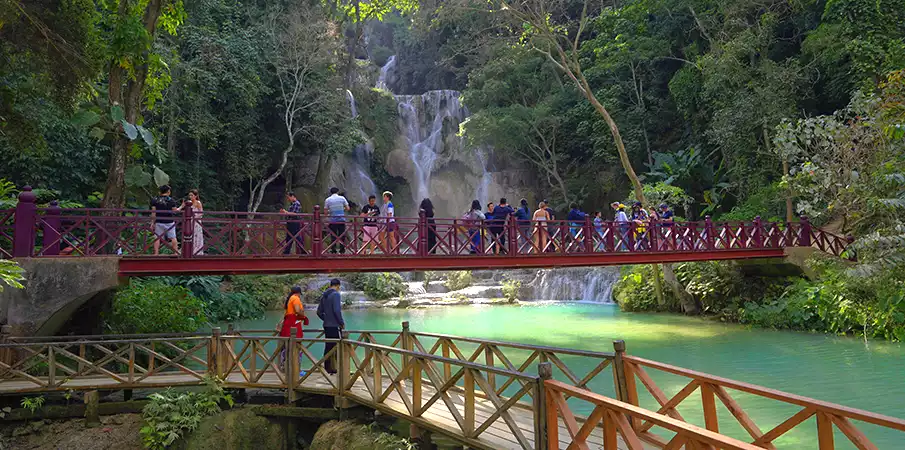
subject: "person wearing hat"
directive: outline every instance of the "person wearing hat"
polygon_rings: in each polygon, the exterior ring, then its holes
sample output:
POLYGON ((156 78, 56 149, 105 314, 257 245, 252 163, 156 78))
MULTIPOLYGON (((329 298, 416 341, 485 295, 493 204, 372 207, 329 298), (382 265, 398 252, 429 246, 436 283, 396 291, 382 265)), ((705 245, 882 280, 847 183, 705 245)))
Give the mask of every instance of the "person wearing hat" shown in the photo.
POLYGON ((617 222, 620 233, 619 239, 616 239, 619 243, 616 250, 621 251, 628 250, 627 242, 629 230, 630 229, 629 220, 625 213, 625 205, 618 202, 613 202, 611 205, 615 212, 615 222, 617 222))
MULTIPOLYGON (((342 303, 340 291, 341 280, 333 278, 330 282, 328 288, 321 297, 320 301, 316 314, 323 322, 323 327, 326 339, 339 339, 345 326, 341 309, 342 303)), ((324 363, 324 368, 330 375, 338 373, 335 366, 335 355, 327 359, 324 363)), ((326 357, 335 346, 336 342, 326 342, 324 348, 324 356, 326 357)))
POLYGON ((646 225, 650 222, 650 217, 647 211, 642 207, 642 203, 636 200, 633 204, 630 220, 635 224, 635 237, 636 239, 635 250, 647 249, 647 229, 646 225))
POLYGON ((674 213, 665 202, 659 205, 659 210, 655 212, 655 217, 656 215, 659 236, 657 240, 660 244, 661 250, 671 245, 670 242, 674 237, 671 232, 674 221, 674 213))

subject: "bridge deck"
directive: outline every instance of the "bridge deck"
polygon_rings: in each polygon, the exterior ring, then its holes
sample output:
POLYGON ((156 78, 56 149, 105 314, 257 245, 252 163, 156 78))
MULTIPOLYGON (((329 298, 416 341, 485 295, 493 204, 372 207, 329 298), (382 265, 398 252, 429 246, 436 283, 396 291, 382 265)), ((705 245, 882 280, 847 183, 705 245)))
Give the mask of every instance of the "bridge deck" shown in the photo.
MULTIPOLYGON (((349 391, 347 397, 360 404, 403 419, 415 422, 420 425, 456 439, 463 439, 453 416, 441 402, 436 402, 422 413, 420 419, 411 417, 408 409, 397 392, 392 392, 385 402, 376 405, 371 399, 371 392, 360 378, 349 391)), ((516 441, 502 418, 498 418, 479 438, 468 441, 471 446, 488 449, 522 449, 521 445, 516 441)), ((158 388, 176 386, 196 386, 201 383, 197 377, 189 374, 158 374, 133 384, 137 388, 158 388)), ((88 389, 122 389, 123 385, 106 376, 91 376, 68 380, 60 385, 61 389, 83 390, 88 389)), ((518 404, 510 412, 533 448, 534 444, 534 413, 529 404, 518 404)), ((308 393, 331 394, 336 377, 331 381, 320 373, 314 373, 301 383, 299 391, 308 393)), ((0 394, 20 393, 35 390, 45 390, 43 386, 27 380, 2 380, 0 384, 0 394)), ((480 424, 490 418, 497 409, 489 400, 477 398, 475 402, 475 418, 480 424)), ((254 386, 261 388, 285 389, 285 385, 275 372, 265 372, 254 386)), ((568 430, 560 418, 559 447, 565 450, 571 442, 568 430)), ((598 426, 598 432, 589 437, 587 442, 592 448, 603 447, 603 428, 598 426)), ((247 386, 246 380, 241 373, 236 372, 227 377, 225 385, 247 386)), ((424 385, 421 395, 424 403, 437 393, 433 386, 424 385)), ((464 403, 460 397, 453 399, 462 415, 465 410, 464 403)), ((620 439, 618 449, 623 450, 629 449, 620 439)), ((406 392, 411 398, 413 392, 410 386, 405 386, 406 392)), ((383 384, 383 389, 389 388, 391 383, 387 379, 383 384)), ((41 382, 46 383, 47 377, 38 377, 41 382)), ((125 380, 129 374, 117 374, 125 380)))

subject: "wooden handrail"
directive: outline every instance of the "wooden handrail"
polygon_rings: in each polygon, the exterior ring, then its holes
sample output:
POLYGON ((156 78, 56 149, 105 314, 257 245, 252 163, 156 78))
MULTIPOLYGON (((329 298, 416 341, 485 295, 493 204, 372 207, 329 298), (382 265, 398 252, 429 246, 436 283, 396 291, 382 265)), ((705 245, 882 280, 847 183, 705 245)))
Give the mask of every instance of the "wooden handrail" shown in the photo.
POLYGON ((681 445, 690 441, 696 444, 704 444, 727 450, 762 450, 762 448, 684 422, 670 417, 652 412, 648 410, 554 380, 545 380, 544 385, 546 400, 546 415, 549 450, 558 449, 560 442, 558 438, 559 420, 560 414, 572 438, 569 448, 587 448, 587 439, 601 421, 604 423, 604 449, 616 449, 617 433, 622 435, 623 440, 630 450, 644 450, 641 441, 626 419, 625 415, 641 418, 676 434, 665 448, 679 449, 681 445), (564 395, 589 402, 596 406, 594 411, 579 429, 578 423, 565 400, 564 395))
POLYGON ((785 392, 753 384, 733 380, 671 365, 638 357, 626 355, 624 360, 637 364, 716 385, 808 408, 812 408, 836 415, 842 416, 901 431, 905 431, 905 420, 893 417, 862 410, 785 392))
POLYGON ((504 346, 518 349, 529 350, 538 350, 569 355, 599 358, 615 358, 614 352, 603 352, 555 347, 539 345, 517 343, 506 341, 498 341, 478 338, 464 337, 446 334, 417 332, 413 332, 411 334, 417 336, 436 338, 454 339, 454 340, 479 344, 487 344, 499 346, 504 346))

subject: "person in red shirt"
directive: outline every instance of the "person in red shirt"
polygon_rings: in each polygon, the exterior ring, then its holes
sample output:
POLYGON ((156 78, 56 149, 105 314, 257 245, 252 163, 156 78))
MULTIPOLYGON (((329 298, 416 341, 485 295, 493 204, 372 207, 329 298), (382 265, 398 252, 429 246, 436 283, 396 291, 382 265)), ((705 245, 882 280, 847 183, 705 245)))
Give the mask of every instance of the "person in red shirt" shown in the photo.
MULTIPOLYGON (((303 332, 302 325, 309 325, 309 320, 305 314, 301 298, 302 290, 300 286, 293 286, 290 293, 287 297, 285 304, 285 313, 283 318, 277 326, 280 337, 290 337, 292 328, 296 328, 296 338, 303 338, 303 332)), ((285 367, 286 355, 286 349, 285 346, 281 352, 280 363, 280 368, 285 367)), ((300 376, 304 375, 305 371, 301 370, 300 376)), ((301 360, 301 351, 298 356, 301 360)))
POLYGON ((301 298, 302 289, 298 286, 293 286, 285 302, 285 313, 283 318, 277 328, 280 330, 279 337, 289 337, 291 334, 291 329, 296 327, 296 338, 303 338, 302 325, 309 325, 309 320, 305 314, 301 298))

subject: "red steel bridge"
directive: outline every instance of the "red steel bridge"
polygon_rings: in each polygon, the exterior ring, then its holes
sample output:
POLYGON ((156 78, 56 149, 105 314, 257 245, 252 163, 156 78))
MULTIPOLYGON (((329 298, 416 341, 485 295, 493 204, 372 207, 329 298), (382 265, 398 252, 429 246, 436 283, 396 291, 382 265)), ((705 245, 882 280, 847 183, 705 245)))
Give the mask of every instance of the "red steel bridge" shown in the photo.
POLYGON ((364 217, 347 217, 340 227, 316 207, 313 213, 290 216, 278 213, 196 212, 189 205, 169 219, 179 241, 179 253, 172 253, 161 244, 161 256, 153 256, 154 236, 152 211, 121 209, 63 209, 55 206, 38 207, 30 187, 25 187, 15 209, 0 210, 0 258, 67 258, 118 257, 121 276, 200 274, 237 274, 260 273, 390 271, 544 268, 782 257, 787 247, 810 247, 841 257, 851 240, 810 225, 806 216, 788 223, 762 221, 759 217, 749 222, 713 222, 709 217, 697 222, 604 223, 596 227, 590 218, 582 222, 554 221, 475 221, 451 218, 380 218, 368 223, 364 217))

